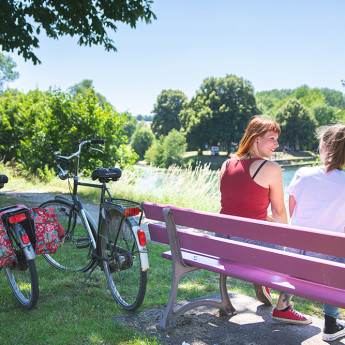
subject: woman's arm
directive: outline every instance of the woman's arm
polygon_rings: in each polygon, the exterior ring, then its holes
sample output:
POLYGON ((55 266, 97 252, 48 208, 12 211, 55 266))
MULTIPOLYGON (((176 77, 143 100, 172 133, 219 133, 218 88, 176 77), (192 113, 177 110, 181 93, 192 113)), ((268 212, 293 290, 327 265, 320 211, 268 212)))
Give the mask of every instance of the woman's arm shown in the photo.
POLYGON ((294 211, 296 205, 296 201, 293 195, 289 195, 289 210, 290 218, 291 218, 294 211))
POLYGON ((265 172, 266 172, 268 179, 269 190, 269 194, 271 205, 272 214, 275 221, 281 223, 287 224, 287 217, 286 208, 284 202, 283 182, 282 175, 282 171, 280 167, 277 163, 273 162, 268 162, 268 165, 265 172))

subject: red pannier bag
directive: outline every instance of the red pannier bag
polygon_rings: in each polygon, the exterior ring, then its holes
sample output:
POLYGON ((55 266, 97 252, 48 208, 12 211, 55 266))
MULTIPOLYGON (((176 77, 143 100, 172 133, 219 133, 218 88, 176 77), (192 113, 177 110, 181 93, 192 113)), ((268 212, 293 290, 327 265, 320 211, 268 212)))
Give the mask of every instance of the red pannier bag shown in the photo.
POLYGON ((3 223, 1 219, 0 220, 0 267, 2 267, 6 266, 15 261, 16 261, 16 256, 12 247, 10 240, 6 231, 3 223))
POLYGON ((2 217, 4 214, 16 211, 22 210, 27 212, 28 208, 23 205, 19 204, 15 205, 1 209, 0 212, 0 268, 8 265, 17 260, 17 258, 12 246, 11 242, 3 222, 2 217))
POLYGON ((64 238, 65 230, 56 218, 54 210, 50 208, 41 208, 37 207, 31 209, 30 216, 34 224, 35 235, 36 239, 35 247, 35 251, 37 255, 44 254, 54 254, 58 250, 59 244, 59 240, 64 238))

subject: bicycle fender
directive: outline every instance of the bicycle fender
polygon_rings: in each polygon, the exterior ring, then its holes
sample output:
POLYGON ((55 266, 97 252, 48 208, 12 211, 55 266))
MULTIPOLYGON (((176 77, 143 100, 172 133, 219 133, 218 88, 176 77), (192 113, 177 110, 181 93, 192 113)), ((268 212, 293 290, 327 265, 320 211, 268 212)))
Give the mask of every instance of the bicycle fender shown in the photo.
POLYGON ((141 228, 137 225, 132 227, 134 235, 136 239, 139 250, 139 252, 141 263, 141 269, 144 273, 145 272, 149 270, 149 264, 147 250, 146 246, 142 246, 140 245, 137 233, 137 230, 141 228))

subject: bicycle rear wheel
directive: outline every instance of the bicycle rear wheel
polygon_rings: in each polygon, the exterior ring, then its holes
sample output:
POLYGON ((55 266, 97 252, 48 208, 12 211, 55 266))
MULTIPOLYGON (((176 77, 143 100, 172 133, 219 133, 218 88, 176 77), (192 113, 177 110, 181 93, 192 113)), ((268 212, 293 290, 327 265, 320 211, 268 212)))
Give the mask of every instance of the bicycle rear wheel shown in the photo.
MULTIPOLYGON (((61 200, 52 200, 44 203, 39 207, 46 207, 54 209, 56 217, 65 230, 66 236, 64 240, 60 243, 59 248, 55 254, 43 254, 44 258, 54 267, 61 270, 80 271, 87 271, 93 265, 94 261, 91 256, 92 249, 92 245, 90 237, 79 212, 68 203, 61 200)), ((88 224, 95 235, 96 232, 91 223, 88 224)))
POLYGON ((36 267, 34 260, 26 260, 23 252, 14 248, 17 256, 17 261, 4 268, 6 277, 13 292, 16 298, 19 302, 24 308, 29 309, 33 308, 37 303, 39 295, 39 290, 38 277, 36 267))
POLYGON ((108 285, 113 296, 118 303, 126 310, 133 311, 139 308, 145 296, 147 280, 147 272, 141 271, 141 263, 137 241, 133 231, 131 222, 128 218, 124 218, 121 212, 115 209, 107 209, 108 232, 104 218, 101 224, 98 239, 98 245, 100 249, 100 255, 103 259, 103 266, 108 285))

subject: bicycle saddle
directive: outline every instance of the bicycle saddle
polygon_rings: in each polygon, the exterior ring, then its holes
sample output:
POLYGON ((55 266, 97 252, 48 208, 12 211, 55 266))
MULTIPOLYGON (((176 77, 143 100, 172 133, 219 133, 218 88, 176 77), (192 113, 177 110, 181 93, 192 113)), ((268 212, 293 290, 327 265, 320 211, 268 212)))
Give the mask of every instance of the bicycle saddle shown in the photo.
POLYGON ((5 183, 9 182, 8 181, 8 177, 5 175, 0 175, 0 188, 3 188, 5 183))
POLYGON ((96 168, 92 173, 92 180, 97 180, 97 179, 102 183, 111 181, 116 181, 121 177, 122 173, 121 169, 117 168, 108 168, 110 169, 104 168, 96 168))

